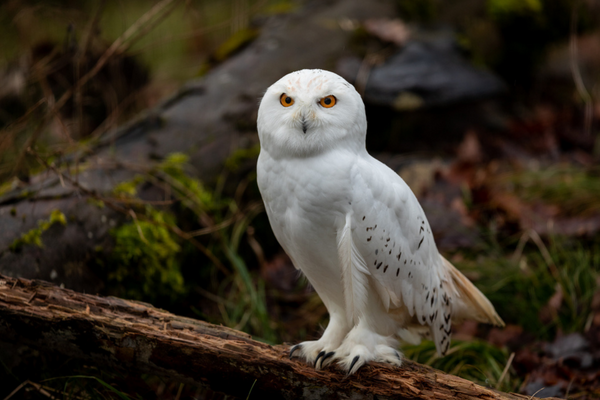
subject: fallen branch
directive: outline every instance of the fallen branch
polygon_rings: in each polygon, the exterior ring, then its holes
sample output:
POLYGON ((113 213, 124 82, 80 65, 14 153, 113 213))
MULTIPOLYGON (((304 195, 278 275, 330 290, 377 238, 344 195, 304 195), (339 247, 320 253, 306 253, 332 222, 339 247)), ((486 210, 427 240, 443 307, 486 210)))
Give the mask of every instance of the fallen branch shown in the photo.
POLYGON ((271 346, 254 340, 247 334, 228 328, 175 315, 141 302, 83 294, 58 287, 46 282, 11 278, 0 275, 0 336, 3 341, 28 345, 44 351, 51 350, 72 357, 84 359, 99 366, 153 374, 181 382, 208 385, 211 389, 235 396, 245 397, 252 386, 252 395, 258 398, 273 397, 317 399, 328 398, 342 398, 465 399, 532 399, 527 396, 503 393, 477 385, 467 380, 408 361, 400 368, 375 363, 365 366, 356 374, 349 377, 335 368, 319 371, 298 361, 287 359, 288 345, 271 346))

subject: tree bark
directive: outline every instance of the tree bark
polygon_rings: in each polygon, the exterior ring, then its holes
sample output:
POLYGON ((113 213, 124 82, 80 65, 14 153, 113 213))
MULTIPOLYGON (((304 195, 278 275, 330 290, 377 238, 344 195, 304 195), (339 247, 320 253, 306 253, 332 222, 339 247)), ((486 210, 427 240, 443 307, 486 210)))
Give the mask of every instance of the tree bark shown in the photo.
POLYGON ((45 351, 51 350, 72 357, 84 359, 100 367, 115 368, 161 376, 180 382, 207 385, 213 390, 240 397, 246 397, 253 384, 252 393, 257 398, 271 397, 318 399, 366 398, 439 399, 532 399, 527 396, 503 393, 483 387, 461 378, 408 361, 400 368, 372 362, 350 377, 334 367, 319 371, 297 360, 288 360, 289 345, 272 346, 252 339, 250 335, 229 328, 175 315, 142 302, 84 294, 58 287, 43 281, 16 279, 0 275, 0 336, 5 342, 23 344, 45 351))

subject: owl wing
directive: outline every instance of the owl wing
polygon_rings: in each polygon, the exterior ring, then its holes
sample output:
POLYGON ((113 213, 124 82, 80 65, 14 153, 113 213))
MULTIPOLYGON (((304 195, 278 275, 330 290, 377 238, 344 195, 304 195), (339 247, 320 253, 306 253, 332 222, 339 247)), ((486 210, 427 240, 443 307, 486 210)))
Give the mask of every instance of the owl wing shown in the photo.
POLYGON ((449 348, 452 320, 472 319, 501 326, 505 325, 487 298, 459 271, 438 252, 429 224, 418 201, 406 183, 393 170, 369 156, 357 160, 351 168, 352 190, 351 212, 347 213, 344 227, 337 237, 347 311, 351 320, 360 317, 358 310, 366 310, 369 275, 386 310, 405 308, 414 322, 428 328, 440 354, 444 355, 449 348))
MULTIPOLYGON (((406 307, 411 317, 421 325, 429 327, 439 353, 444 355, 449 346, 453 308, 452 299, 458 294, 435 244, 428 221, 418 201, 408 186, 396 173, 374 158, 360 159, 352 168, 352 182, 353 188, 352 213, 346 216, 346 224, 339 240, 342 266, 352 270, 343 272, 345 293, 351 293, 351 302, 366 301, 366 295, 359 290, 367 290, 366 279, 370 276, 386 310, 406 307), (347 246, 351 241, 350 250, 344 250, 343 243, 347 246), (349 255, 350 262, 344 260, 343 254, 349 255)), ((362 309, 361 305, 351 303, 349 308, 354 311, 362 309)))

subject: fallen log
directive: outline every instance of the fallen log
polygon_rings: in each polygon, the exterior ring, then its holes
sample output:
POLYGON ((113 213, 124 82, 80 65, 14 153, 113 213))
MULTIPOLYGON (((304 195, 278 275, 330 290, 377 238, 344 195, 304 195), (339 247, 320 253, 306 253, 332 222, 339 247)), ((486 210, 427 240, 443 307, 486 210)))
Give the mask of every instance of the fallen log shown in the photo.
POLYGON ((465 399, 533 399, 527 396, 503 393, 410 361, 400 368, 372 362, 350 377, 334 367, 319 372, 299 361, 287 359, 289 346, 283 345, 272 346, 252 339, 250 335, 229 328, 175 315, 142 302, 78 293, 43 281, 12 278, 0 275, 0 337, 4 342, 23 344, 45 351, 51 350, 68 356, 82 359, 101 367, 124 369, 132 372, 147 373, 186 383, 205 385, 216 391, 245 398, 253 385, 252 394, 258 398, 277 398, 336 399, 340 398, 465 399))

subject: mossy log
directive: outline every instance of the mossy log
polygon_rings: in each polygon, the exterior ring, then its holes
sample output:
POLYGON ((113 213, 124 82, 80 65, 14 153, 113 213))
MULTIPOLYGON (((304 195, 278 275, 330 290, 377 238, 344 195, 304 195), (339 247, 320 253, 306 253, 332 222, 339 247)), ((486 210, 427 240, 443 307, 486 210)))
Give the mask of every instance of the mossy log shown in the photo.
POLYGON ((287 359, 289 346, 283 345, 272 346, 252 339, 250 335, 229 328, 175 315, 144 303, 112 297, 104 297, 80 293, 42 281, 12 278, 0 275, 0 336, 4 342, 23 344, 45 351, 52 351, 91 362, 99 366, 153 374, 186 383, 200 384, 233 396, 246 397, 253 384, 252 394, 258 398, 324 399, 352 398, 439 399, 532 399, 527 396, 503 393, 483 387, 461 378, 408 361, 400 368, 374 363, 367 365, 351 376, 334 367, 320 371, 297 360, 287 359))

